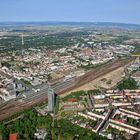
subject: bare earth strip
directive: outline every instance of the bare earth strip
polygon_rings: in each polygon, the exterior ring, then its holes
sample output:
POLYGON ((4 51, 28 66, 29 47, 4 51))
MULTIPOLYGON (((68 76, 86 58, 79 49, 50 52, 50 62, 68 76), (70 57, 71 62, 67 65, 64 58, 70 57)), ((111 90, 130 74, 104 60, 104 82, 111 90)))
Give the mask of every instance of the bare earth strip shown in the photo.
POLYGON ((81 86, 78 88, 68 91, 70 92, 66 92, 66 93, 61 95, 61 97, 67 96, 68 95, 72 92, 74 92, 82 90, 93 90, 97 88, 97 86, 100 87, 102 87, 106 89, 110 89, 112 88, 119 82, 123 79, 124 69, 124 67, 121 67, 109 73, 94 80, 82 86, 81 86), (110 80, 111 80, 111 84, 110 84, 105 83, 108 81, 110 80), (107 81, 105 82, 101 81, 103 79, 107 79, 107 81))

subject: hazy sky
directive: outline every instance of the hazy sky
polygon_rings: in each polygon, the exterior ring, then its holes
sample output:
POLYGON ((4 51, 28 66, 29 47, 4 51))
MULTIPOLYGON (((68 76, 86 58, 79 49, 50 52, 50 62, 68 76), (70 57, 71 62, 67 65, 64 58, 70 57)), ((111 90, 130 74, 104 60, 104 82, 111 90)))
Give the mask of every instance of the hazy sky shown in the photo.
POLYGON ((80 21, 101 22, 114 22, 129 23, 133 23, 140 24, 140 0, 0 0, 0 21, 80 21))

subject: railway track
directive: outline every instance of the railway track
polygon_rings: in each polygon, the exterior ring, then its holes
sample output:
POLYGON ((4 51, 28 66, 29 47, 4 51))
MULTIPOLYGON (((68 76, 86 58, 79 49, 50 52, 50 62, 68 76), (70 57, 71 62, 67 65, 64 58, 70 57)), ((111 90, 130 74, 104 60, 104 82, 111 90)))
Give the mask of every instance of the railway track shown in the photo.
MULTIPOLYGON (((55 89, 56 94, 63 94, 68 91, 73 90, 71 89, 77 88, 85 84, 102 76, 117 69, 117 68, 122 67, 131 62, 133 60, 122 60, 120 61, 116 61, 105 65, 99 68, 97 68, 93 70, 91 70, 84 75, 74 80, 71 80, 71 82, 66 82, 66 84, 62 82, 61 84, 53 85, 54 91, 55 89)), ((0 109, 0 120, 2 120, 6 118, 11 116, 16 113, 32 107, 38 104, 47 100, 47 90, 42 93, 43 94, 38 94, 38 96, 32 97, 28 99, 29 98, 27 98, 21 102, 17 101, 9 102, 4 106, 1 108, 0 109)))

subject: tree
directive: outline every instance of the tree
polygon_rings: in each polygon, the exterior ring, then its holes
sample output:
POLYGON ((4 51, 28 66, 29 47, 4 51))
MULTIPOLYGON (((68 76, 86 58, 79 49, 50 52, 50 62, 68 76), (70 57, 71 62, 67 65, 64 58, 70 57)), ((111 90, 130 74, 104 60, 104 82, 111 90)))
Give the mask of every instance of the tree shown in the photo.
POLYGON ((137 83, 134 79, 130 78, 128 79, 127 79, 121 82, 117 87, 117 88, 121 90, 126 89, 137 89, 137 83))

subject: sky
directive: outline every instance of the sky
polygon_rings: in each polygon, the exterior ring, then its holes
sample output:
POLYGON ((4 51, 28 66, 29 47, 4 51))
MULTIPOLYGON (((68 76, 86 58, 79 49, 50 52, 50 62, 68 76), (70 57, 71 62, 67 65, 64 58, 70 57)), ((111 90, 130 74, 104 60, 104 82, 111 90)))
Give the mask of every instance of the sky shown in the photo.
POLYGON ((140 24, 140 0, 0 0, 0 22, 15 21, 20 21, 18 22, 27 21, 66 21, 85 22, 112 22, 125 23, 129 23, 140 24))

